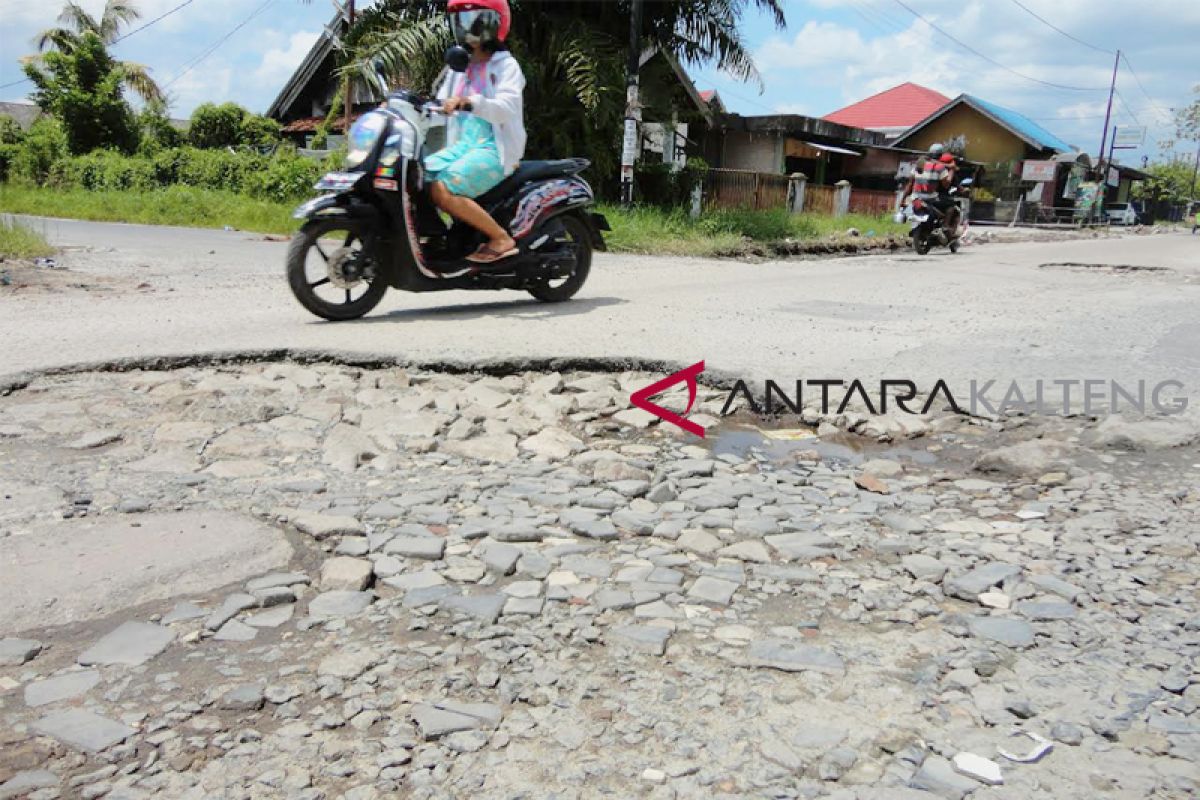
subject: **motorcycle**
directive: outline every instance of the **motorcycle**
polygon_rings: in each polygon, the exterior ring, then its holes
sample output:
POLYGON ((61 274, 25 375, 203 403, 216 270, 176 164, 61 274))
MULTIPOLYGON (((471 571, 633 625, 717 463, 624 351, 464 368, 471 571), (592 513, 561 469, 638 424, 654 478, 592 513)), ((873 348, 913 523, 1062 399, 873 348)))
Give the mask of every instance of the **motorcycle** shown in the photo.
MULTIPOLYGON (((477 264, 466 260, 486 238, 464 222, 445 223, 430 197, 423 166, 428 131, 441 121, 440 103, 403 89, 391 92, 382 106, 361 116, 350 130, 345 169, 325 175, 313 188, 324 193, 298 207, 292 216, 306 221, 291 242, 287 259, 288 284, 298 301, 313 314, 330 321, 361 318, 379 303, 389 287, 410 292, 465 290, 521 290, 544 302, 564 302, 576 294, 589 276, 594 250, 606 250, 602 232, 611 230, 604 217, 590 210, 596 202, 592 189, 580 175, 590 164, 585 158, 524 162, 498 185, 475 200, 516 240, 519 253, 495 263, 477 264)), ((447 54, 452 69, 466 70, 465 58, 457 62, 447 54)), ((385 77, 378 74, 379 86, 387 86, 385 77)))
MULTIPOLYGON (((953 254, 958 252, 961 240, 967 228, 960 203, 955 199, 952 207, 958 210, 958 220, 952 233, 947 233, 944 222, 947 213, 920 199, 914 199, 908 207, 895 215, 896 221, 902 223, 906 221, 912 223, 910 234, 915 252, 919 255, 925 255, 935 246, 946 246, 953 254)), ((972 179, 968 178, 960 182, 959 186, 950 188, 949 193, 953 198, 972 185, 972 179)))

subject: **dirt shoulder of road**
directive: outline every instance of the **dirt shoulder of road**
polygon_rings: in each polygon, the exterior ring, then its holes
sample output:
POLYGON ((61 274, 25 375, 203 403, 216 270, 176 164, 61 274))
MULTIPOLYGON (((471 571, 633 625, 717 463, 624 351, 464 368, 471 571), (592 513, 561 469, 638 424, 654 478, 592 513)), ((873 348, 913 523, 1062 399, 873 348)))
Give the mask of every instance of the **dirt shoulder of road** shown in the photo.
POLYGON ((93 293, 108 293, 138 291, 150 286, 127 277, 87 274, 64 266, 55 259, 38 259, 34 261, 15 259, 0 259, 0 297, 78 291, 93 293))
MULTIPOLYGON (((865 235, 851 227, 846 232, 818 239, 761 241, 745 240, 737 247, 715 253, 719 258, 749 260, 795 256, 856 255, 892 252, 910 248, 909 237, 893 234, 879 236, 865 235)), ((1053 243, 1071 241, 1156 235, 1174 232, 1171 228, 1158 226, 1139 226, 1127 229, 1094 228, 1090 229, 1069 229, 1010 227, 975 225, 970 228, 963 239, 963 246, 994 244, 1040 242, 1053 243)))

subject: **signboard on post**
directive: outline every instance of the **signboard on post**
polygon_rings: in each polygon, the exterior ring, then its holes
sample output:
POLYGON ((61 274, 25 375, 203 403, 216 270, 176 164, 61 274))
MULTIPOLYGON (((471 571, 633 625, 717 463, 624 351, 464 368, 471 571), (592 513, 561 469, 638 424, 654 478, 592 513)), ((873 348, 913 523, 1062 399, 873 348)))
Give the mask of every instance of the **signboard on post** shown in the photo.
POLYGON ((1143 126, 1121 126, 1116 128, 1114 136, 1113 145, 1114 149, 1135 148, 1140 147, 1144 142, 1147 128, 1143 126))
POLYGON ((636 161, 637 151, 638 128, 636 119, 626 119, 625 124, 623 140, 623 146, 621 162, 622 166, 632 167, 636 161))
POLYGON ((1107 185, 1114 187, 1119 187, 1119 173, 1117 169, 1113 167, 1109 167, 1107 175, 1107 185))
POLYGON ((1034 161, 1028 160, 1023 163, 1021 176, 1021 180, 1041 183, 1054 181, 1056 177, 1058 163, 1051 161, 1034 161))

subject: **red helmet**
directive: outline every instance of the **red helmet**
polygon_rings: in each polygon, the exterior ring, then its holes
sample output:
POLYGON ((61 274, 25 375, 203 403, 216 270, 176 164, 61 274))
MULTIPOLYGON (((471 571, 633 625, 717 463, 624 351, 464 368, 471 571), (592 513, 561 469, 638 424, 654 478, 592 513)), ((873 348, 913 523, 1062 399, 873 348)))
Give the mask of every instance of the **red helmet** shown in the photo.
POLYGON ((511 21, 511 14, 507 0, 449 0, 447 10, 455 38, 458 44, 496 42, 504 42, 510 29, 511 21))
POLYGON ((956 158, 952 153, 946 152, 941 155, 939 160, 943 163, 956 163, 956 158))

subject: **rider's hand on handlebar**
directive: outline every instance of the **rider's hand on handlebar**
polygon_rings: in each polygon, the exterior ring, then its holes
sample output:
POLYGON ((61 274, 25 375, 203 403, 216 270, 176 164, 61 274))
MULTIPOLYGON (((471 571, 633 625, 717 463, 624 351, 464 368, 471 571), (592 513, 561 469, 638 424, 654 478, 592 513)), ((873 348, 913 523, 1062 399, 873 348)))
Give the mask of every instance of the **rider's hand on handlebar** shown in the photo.
POLYGON ((467 98, 463 97, 449 97, 443 102, 442 111, 445 113, 450 114, 460 110, 471 110, 471 104, 467 98))

